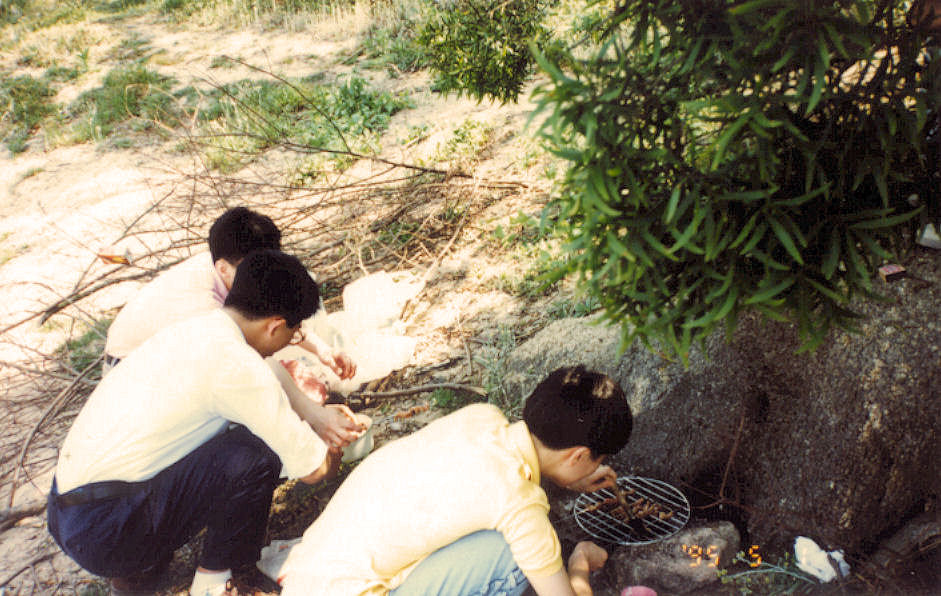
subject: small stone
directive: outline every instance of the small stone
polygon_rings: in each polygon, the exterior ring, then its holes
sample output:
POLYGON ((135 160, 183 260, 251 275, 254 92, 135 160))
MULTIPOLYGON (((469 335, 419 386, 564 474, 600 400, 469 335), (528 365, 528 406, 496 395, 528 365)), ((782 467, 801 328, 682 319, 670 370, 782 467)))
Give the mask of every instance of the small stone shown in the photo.
POLYGON ((647 585, 671 594, 683 594, 702 589, 718 581, 717 570, 732 562, 741 545, 740 535, 732 522, 720 521, 686 528, 668 539, 648 545, 634 546, 614 551, 607 565, 616 576, 616 585, 627 585, 638 584, 647 585))

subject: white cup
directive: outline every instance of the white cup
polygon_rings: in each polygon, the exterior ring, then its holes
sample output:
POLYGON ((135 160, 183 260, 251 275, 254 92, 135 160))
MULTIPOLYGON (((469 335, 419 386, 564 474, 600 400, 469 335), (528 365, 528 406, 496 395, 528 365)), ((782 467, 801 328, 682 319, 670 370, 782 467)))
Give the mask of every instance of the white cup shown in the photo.
POLYGON ((341 462, 348 463, 355 461, 364 457, 370 453, 374 445, 372 420, 368 416, 361 414, 356 414, 357 420, 361 423, 367 425, 367 428, 359 438, 350 444, 343 448, 342 453, 341 462))

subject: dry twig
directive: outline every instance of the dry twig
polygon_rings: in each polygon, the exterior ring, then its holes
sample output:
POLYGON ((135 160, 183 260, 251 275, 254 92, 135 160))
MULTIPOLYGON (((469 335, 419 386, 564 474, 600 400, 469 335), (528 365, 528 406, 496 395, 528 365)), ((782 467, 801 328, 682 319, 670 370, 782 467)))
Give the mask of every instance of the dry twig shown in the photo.
POLYGON ((469 393, 482 397, 487 397, 487 392, 483 388, 476 386, 454 383, 435 383, 404 389, 378 392, 368 391, 354 391, 349 394, 349 398, 364 399, 384 399, 411 395, 433 391, 437 389, 447 389, 469 393))

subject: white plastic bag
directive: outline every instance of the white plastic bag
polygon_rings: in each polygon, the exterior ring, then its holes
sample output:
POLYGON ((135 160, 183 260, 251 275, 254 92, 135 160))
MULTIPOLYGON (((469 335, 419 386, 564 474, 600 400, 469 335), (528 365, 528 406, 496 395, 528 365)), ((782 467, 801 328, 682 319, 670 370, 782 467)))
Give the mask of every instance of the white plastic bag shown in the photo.
POLYGON ((829 582, 838 577, 835 570, 829 559, 833 559, 839 568, 841 576, 846 577, 850 571, 849 565, 845 562, 843 552, 838 550, 827 552, 822 549, 810 538, 800 536, 795 539, 794 549, 797 567, 823 582, 829 582))

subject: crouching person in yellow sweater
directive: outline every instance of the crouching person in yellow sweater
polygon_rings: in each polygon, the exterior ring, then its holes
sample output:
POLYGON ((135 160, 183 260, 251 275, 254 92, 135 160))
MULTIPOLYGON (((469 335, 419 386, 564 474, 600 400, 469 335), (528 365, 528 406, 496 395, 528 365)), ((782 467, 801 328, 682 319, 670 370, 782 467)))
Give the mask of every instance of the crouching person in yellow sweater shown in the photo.
POLYGON ((633 418, 622 389, 609 377, 580 368, 557 369, 538 385, 525 404, 522 421, 511 423, 494 405, 473 404, 435 421, 414 434, 392 442, 370 455, 351 473, 287 559, 279 579, 285 596, 312 595, 411 595, 522 594, 530 584, 538 595, 590 595, 589 572, 604 565, 608 553, 590 541, 577 544, 565 567, 558 538, 548 518, 549 503, 540 483, 542 477, 570 490, 589 491, 615 485, 615 471, 602 464, 606 456, 617 453, 628 441, 633 418))

